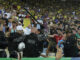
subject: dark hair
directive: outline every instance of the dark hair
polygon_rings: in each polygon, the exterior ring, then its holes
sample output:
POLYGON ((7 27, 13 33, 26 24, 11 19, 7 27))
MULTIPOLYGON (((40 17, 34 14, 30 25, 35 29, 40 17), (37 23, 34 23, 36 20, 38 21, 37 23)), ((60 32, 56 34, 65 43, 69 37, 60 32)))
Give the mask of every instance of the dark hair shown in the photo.
POLYGON ((6 32, 10 31, 9 30, 9 27, 6 27, 6 32))
POLYGON ((11 22, 14 23, 16 23, 16 21, 11 22))
POLYGON ((7 14, 3 15, 6 16, 7 16, 7 14))
POLYGON ((72 33, 72 30, 68 30, 67 29, 66 34, 71 33, 72 33))
POLYGON ((58 28, 56 29, 62 31, 62 29, 58 28))
POLYGON ((73 30, 77 30, 74 28, 70 29, 73 30))

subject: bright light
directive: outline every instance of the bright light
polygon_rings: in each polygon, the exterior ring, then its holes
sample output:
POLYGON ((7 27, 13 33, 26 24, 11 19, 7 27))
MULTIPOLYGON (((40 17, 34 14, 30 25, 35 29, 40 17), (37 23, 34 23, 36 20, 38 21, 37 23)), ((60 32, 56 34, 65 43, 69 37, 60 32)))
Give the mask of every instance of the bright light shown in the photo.
POLYGON ((60 0, 65 2, 67 0, 60 0))

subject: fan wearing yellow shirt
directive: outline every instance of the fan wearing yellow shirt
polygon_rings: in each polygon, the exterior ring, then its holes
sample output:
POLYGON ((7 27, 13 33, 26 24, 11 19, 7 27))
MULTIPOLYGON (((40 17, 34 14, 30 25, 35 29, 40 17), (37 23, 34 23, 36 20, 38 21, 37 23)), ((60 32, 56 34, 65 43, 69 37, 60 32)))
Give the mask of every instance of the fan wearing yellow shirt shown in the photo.
POLYGON ((20 4, 19 6, 18 4, 17 9, 20 10, 21 8, 20 4))
POLYGON ((28 27, 31 23, 30 18, 24 18, 24 22, 23 20, 24 27, 23 25, 24 28, 28 27))

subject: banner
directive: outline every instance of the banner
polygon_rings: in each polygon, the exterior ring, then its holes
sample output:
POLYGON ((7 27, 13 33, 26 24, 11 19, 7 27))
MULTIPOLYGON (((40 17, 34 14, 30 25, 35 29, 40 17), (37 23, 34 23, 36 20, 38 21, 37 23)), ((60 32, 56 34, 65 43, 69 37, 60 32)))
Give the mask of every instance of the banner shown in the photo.
POLYGON ((23 22, 24 26, 23 25, 24 28, 28 27, 31 23, 30 18, 25 18, 23 22))
MULTIPOLYGON (((20 60, 55 60, 55 58, 23 58, 20 60)), ((80 58, 64 58, 64 57, 59 60, 80 60, 80 58)), ((0 60, 17 60, 19 59, 11 58, 0 58, 0 60)))
MULTIPOLYGON (((21 60, 55 60, 55 58, 24 58, 21 60)), ((63 58, 60 60, 71 60, 71 58, 63 58)))

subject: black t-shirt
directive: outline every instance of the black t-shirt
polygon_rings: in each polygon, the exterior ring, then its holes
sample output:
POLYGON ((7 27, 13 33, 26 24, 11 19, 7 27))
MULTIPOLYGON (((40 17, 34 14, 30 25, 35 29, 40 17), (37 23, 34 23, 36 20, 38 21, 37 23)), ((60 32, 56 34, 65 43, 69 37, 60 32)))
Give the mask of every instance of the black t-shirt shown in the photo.
POLYGON ((77 39, 75 35, 71 35, 70 37, 67 37, 67 39, 64 44, 64 56, 67 57, 77 57, 78 53, 77 44, 77 39))
POLYGON ((4 34, 4 32, 0 31, 0 47, 1 49, 5 49, 8 45, 8 43, 4 34))
POLYGON ((18 44, 22 41, 17 38, 19 38, 23 35, 22 34, 16 33, 11 33, 9 38, 8 39, 8 45, 9 51, 18 51, 18 44))

